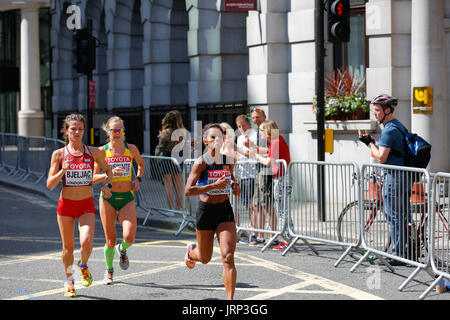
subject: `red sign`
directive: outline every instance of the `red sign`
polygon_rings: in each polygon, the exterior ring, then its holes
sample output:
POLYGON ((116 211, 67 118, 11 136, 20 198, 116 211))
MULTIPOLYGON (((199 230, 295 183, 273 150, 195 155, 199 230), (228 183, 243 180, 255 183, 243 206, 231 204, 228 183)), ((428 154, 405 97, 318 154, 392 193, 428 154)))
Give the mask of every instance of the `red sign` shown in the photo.
POLYGON ((95 84, 95 80, 89 80, 89 109, 95 109, 96 105, 96 93, 95 84))
POLYGON ((256 1, 254 0, 225 0, 225 11, 243 11, 256 10, 256 1))

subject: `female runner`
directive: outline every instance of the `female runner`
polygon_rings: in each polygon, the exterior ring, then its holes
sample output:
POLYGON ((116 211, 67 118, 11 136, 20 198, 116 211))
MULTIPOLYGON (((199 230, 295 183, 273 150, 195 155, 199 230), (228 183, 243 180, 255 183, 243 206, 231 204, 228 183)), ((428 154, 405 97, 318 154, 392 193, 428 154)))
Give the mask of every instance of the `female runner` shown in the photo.
MULTIPOLYGON (((113 175, 111 192, 112 196, 108 199, 102 192, 99 201, 99 209, 106 240, 104 248, 104 253, 106 268, 104 279, 104 284, 113 284, 113 261, 116 250, 120 258, 119 263, 119 267, 123 270, 128 269, 129 265, 127 250, 133 243, 135 238, 137 226, 136 211, 134 197, 134 191, 138 191, 139 187, 145 168, 145 163, 136 145, 125 143, 125 130, 123 121, 120 117, 114 116, 109 118, 103 128, 108 137, 109 141, 105 146, 99 148, 112 171, 113 175), (117 217, 122 227, 123 234, 121 243, 116 245, 116 223, 117 217), (139 166, 136 175, 136 179, 132 181, 133 158, 139 166)), ((101 181, 107 177, 100 174, 100 168, 96 167, 94 182, 101 181)))
POLYGON ((223 143, 223 130, 219 124, 207 124, 203 131, 203 141, 208 151, 195 161, 186 183, 185 196, 193 196, 200 195, 200 201, 196 216, 196 232, 198 245, 189 243, 185 257, 186 266, 193 269, 196 261, 206 264, 210 261, 213 253, 214 235, 215 233, 219 242, 223 266, 223 272, 222 276, 226 292, 227 299, 232 300, 234 296, 237 274, 234 262, 234 254, 236 246, 236 228, 233 210, 229 200, 230 186, 236 195, 240 193, 239 185, 234 182, 233 171, 234 164, 227 164, 225 155, 219 153, 223 143))
POLYGON ((81 258, 77 264, 81 272, 81 284, 87 287, 92 283, 92 277, 87 266, 88 260, 92 251, 95 223, 95 210, 92 190, 94 162, 106 172, 106 182, 102 189, 106 197, 111 197, 110 193, 112 174, 102 154, 97 148, 84 145, 82 141, 85 125, 85 118, 78 113, 66 116, 62 130, 66 142, 66 146, 53 152, 47 182, 47 187, 52 190, 62 181, 63 185, 57 208, 57 219, 62 241, 62 260, 66 274, 65 289, 65 297, 76 297, 72 267, 74 259, 74 237, 75 219, 78 219, 78 225, 81 248, 80 252, 81 258))

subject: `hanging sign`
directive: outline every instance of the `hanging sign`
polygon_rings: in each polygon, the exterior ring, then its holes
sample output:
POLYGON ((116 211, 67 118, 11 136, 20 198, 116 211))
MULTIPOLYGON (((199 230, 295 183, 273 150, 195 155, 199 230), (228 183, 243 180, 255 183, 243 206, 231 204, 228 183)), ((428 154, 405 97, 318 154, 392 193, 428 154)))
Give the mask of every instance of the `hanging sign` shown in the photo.
POLYGON ((433 87, 413 87, 413 113, 417 113, 432 114, 433 112, 433 87))
POLYGON ((96 107, 96 93, 95 84, 95 80, 89 80, 89 109, 95 109, 96 107))
POLYGON ((225 11, 243 11, 256 10, 256 1, 254 0, 225 0, 225 11))

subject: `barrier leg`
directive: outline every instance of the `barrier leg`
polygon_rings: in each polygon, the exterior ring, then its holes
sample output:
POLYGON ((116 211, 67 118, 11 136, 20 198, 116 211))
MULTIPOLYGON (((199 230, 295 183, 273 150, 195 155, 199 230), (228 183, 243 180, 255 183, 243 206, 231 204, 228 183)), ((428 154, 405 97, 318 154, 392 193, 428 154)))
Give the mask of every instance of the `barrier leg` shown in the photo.
POLYGON ((306 239, 301 239, 316 255, 319 255, 319 253, 315 248, 314 246, 309 243, 306 239))
POLYGON ((194 224, 192 219, 190 219, 184 218, 184 219, 178 230, 174 235, 177 236, 186 228, 189 224, 190 223, 194 224))
POLYGON ((419 298, 419 300, 421 300, 426 297, 429 293, 444 277, 443 275, 440 275, 427 289, 419 298))
POLYGON ((294 246, 299 239, 299 237, 296 237, 289 245, 284 251, 282 254, 283 257, 291 248, 292 247, 294 246))
POLYGON ((414 271, 402 284, 399 288, 399 291, 402 291, 405 287, 419 272, 422 268, 422 267, 418 266, 420 267, 417 267, 414 271))
POLYGON ((148 211, 145 217, 142 225, 144 226, 144 224, 145 226, 148 219, 151 214, 151 210, 153 209, 148 210, 148 211))
POLYGON ((335 267, 337 267, 342 261, 349 253, 353 248, 353 246, 349 246, 344 253, 336 262, 334 266, 335 267))
POLYGON ((360 259, 350 270, 350 272, 354 272, 354 271, 362 262, 363 261, 369 256, 370 252, 370 250, 368 250, 360 259))
POLYGON ((277 237, 281 235, 281 233, 276 233, 268 242, 262 249, 261 252, 264 252, 277 237))

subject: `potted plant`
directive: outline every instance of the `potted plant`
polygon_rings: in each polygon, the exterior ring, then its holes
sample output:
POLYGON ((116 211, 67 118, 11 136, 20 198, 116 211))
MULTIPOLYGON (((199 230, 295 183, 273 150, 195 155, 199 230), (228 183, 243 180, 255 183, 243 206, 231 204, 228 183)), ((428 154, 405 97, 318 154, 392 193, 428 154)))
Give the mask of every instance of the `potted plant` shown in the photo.
MULTIPOLYGON (((325 76, 326 85, 325 88, 325 120, 352 120, 369 119, 370 102, 366 101, 364 92, 365 76, 362 80, 355 71, 350 71, 350 68, 347 67, 342 69, 338 69, 325 76)), ((314 97, 313 102, 313 110, 315 114, 317 111, 316 106, 318 98, 314 97)))

